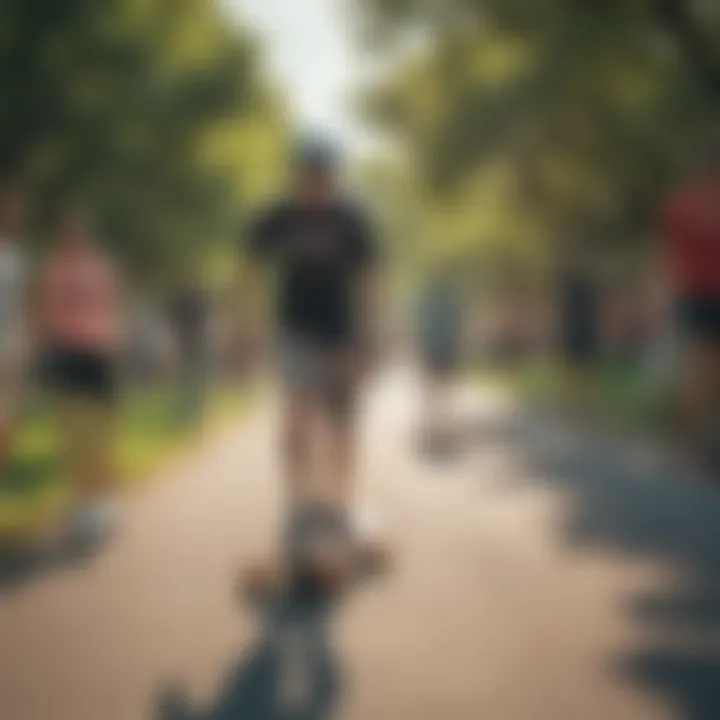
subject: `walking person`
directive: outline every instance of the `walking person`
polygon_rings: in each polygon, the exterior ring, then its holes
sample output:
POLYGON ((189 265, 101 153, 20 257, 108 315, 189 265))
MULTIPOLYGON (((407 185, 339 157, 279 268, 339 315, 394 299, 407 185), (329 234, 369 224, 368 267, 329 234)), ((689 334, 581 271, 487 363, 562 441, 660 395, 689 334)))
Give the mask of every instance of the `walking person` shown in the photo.
POLYGON ((597 270, 594 264, 595 255, 587 245, 575 240, 563 259, 557 283, 558 289, 559 340, 564 382, 564 399, 568 410, 579 420, 587 417, 594 409, 594 373, 600 352, 601 338, 601 290, 597 270))
POLYGON ((457 370, 463 337, 464 317, 457 275, 449 264, 435 269, 421 294, 418 321, 419 347, 423 371, 423 415, 421 443, 424 449, 433 454, 450 450, 453 443, 453 431, 451 403, 452 381, 457 370))
POLYGON ((720 144, 711 148, 698 177, 670 197, 663 206, 661 222, 662 253, 669 292, 680 332, 680 360, 677 409, 682 434, 691 454, 704 465, 708 460, 713 467, 720 467, 720 330, 720 144))
POLYGON ((113 528, 116 511, 113 495, 115 487, 114 447, 118 402, 118 364, 121 345, 120 309, 118 278, 114 266, 102 250, 86 217, 75 210, 62 212, 52 228, 49 251, 39 276, 37 305, 38 329, 45 359, 46 379, 56 399, 57 424, 67 469, 75 490, 74 505, 70 520, 70 533, 81 541, 99 539, 113 528))
POLYGON ((201 422, 204 415, 208 376, 209 353, 208 342, 208 317, 210 313, 208 294, 200 281, 190 279, 180 284, 174 293, 170 306, 169 313, 176 340, 180 370, 180 381, 178 391, 178 416, 181 422, 195 425, 201 422))

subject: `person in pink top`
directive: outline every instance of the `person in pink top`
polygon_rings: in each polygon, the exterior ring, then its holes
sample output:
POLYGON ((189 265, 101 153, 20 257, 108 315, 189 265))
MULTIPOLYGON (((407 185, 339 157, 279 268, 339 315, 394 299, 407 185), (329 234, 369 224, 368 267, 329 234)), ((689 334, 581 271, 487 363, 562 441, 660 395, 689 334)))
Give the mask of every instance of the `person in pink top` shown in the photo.
POLYGON ((101 249, 86 218, 76 211, 65 211, 54 225, 48 254, 40 273, 38 284, 37 327, 45 358, 45 377, 56 398, 60 433, 68 469, 76 484, 77 499, 71 519, 72 528, 84 537, 106 532, 111 519, 113 476, 113 442, 118 389, 118 361, 121 341, 118 278, 113 265, 101 249))

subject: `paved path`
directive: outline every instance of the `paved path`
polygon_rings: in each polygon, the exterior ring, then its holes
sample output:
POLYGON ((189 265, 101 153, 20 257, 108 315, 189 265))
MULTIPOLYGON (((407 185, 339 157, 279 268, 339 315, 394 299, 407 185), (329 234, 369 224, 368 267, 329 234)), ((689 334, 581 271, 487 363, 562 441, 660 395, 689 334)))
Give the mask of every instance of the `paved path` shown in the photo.
POLYGON ((240 560, 270 542, 278 521, 277 459, 272 448, 274 412, 269 408, 207 443, 191 460, 184 460, 131 502, 126 532, 102 553, 84 562, 0 578, 0 717, 4 720, 133 720, 321 718, 326 703, 334 703, 340 720, 713 720, 720 717, 720 490, 671 477, 654 459, 517 412, 488 396, 466 403, 467 446, 463 455, 445 466, 425 466, 411 452, 417 392, 411 373, 396 373, 383 380, 365 413, 364 494, 394 538, 400 564, 393 579, 361 590, 332 617, 333 654, 321 643, 311 666, 321 689, 307 714, 282 715, 270 703, 281 670, 257 617, 235 606, 230 589, 240 560))

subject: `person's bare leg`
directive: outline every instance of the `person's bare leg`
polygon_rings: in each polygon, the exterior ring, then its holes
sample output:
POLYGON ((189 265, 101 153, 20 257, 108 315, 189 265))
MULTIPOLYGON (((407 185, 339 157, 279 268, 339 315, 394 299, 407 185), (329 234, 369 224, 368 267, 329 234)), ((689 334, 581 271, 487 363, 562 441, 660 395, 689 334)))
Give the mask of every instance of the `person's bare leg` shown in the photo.
POLYGON ((115 491, 115 476, 114 449, 116 429, 115 415, 113 409, 102 403, 94 403, 88 409, 88 422, 92 424, 88 428, 94 449, 88 464, 88 493, 100 498, 108 497, 115 491))
POLYGON ((287 399, 284 411, 283 426, 283 456, 285 480, 285 488, 289 505, 294 505, 311 492, 312 480, 312 466, 313 432, 316 418, 312 403, 309 398, 295 393, 287 399))
POLYGON ((91 500, 96 496, 95 455, 97 451, 93 436, 96 430, 94 419, 91 407, 85 399, 74 397, 63 398, 59 408, 59 420, 63 453, 66 469, 74 488, 74 496, 78 505, 91 500))
POLYGON ((362 508, 357 508, 357 449, 358 429, 354 403, 354 390, 350 389, 349 393, 339 405, 328 404, 326 414, 326 432, 323 461, 327 471, 325 501, 344 525, 343 537, 349 541, 329 547, 329 554, 326 558, 330 581, 342 586, 354 572, 375 574, 384 572, 389 568, 391 559, 386 545, 377 533, 377 526, 362 508))
POLYGON ((312 500, 312 471, 313 447, 316 413, 312 398, 300 393, 288 393, 282 411, 280 445, 285 496, 283 510, 285 527, 279 539, 281 551, 270 558, 258 558, 242 570, 239 587, 243 595, 262 597, 273 594, 281 589, 287 566, 286 552, 293 548, 296 541, 294 530, 294 519, 301 505, 312 500))
POLYGON ((5 474, 9 463, 14 441, 18 395, 13 385, 14 379, 14 375, 6 376, 3 372, 0 376, 0 392, 4 393, 0 400, 0 477, 5 474))
POLYGON ((714 342, 708 350, 708 366, 709 390, 706 396, 706 400, 708 407, 709 436, 711 461, 714 469, 720 469, 720 345, 714 342))
POLYGON ((716 411, 715 402, 716 397, 713 379, 714 373, 714 356, 704 344, 694 343, 687 350, 681 369, 679 407, 681 430, 685 441, 694 455, 704 455, 708 442, 708 434, 716 411))
POLYGON ((8 466, 11 449, 11 444, 13 429, 8 417, 0 417, 0 474, 4 473, 8 466))
POLYGON ((356 428, 355 417, 355 400, 358 378, 355 372, 353 359, 341 355, 336 366, 332 368, 330 382, 325 390, 324 407, 324 415, 326 431, 323 451, 324 484, 324 494, 329 503, 340 510, 349 510, 354 499, 355 443, 356 428))
POLYGON ((335 506, 344 509, 349 509, 353 501, 355 486, 355 432, 354 423, 351 418, 333 414, 328 420, 327 444, 325 448, 327 461, 325 466, 328 470, 327 495, 328 501, 335 506))

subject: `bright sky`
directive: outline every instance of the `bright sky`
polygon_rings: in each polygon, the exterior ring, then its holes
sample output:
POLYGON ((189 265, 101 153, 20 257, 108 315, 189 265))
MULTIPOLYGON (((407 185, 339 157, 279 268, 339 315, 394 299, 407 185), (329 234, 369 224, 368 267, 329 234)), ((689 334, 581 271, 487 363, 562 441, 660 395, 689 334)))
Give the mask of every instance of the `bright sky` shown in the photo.
POLYGON ((302 128, 325 130, 344 144, 350 153, 361 152, 370 140, 352 117, 349 105, 354 90, 363 76, 365 62, 353 44, 346 10, 341 6, 348 0, 226 0, 242 19, 250 24, 264 40, 271 71, 290 98, 290 105, 302 128))

